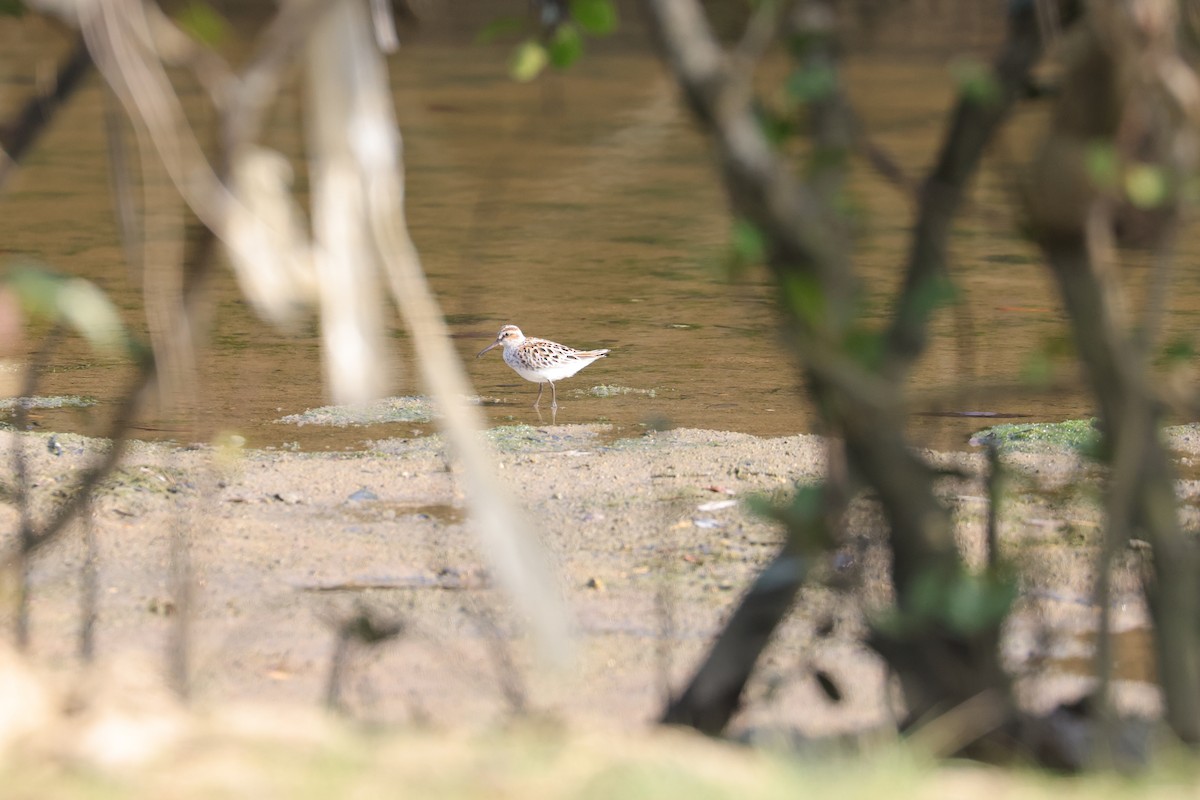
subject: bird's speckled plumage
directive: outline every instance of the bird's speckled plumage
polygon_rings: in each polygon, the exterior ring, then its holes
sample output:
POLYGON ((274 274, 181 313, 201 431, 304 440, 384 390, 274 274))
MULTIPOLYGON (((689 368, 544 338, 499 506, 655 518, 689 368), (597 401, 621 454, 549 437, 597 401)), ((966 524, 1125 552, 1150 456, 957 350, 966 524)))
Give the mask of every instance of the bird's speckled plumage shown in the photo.
POLYGON ((526 337, 516 325, 506 325, 500 329, 495 341, 478 354, 477 358, 498 346, 503 346, 503 360, 523 378, 539 384, 539 394, 534 406, 538 406, 543 388, 541 384, 550 383, 552 390, 552 409, 557 407, 554 382, 573 375, 596 360, 606 356, 611 350, 605 349, 580 351, 549 340, 533 337, 526 337))

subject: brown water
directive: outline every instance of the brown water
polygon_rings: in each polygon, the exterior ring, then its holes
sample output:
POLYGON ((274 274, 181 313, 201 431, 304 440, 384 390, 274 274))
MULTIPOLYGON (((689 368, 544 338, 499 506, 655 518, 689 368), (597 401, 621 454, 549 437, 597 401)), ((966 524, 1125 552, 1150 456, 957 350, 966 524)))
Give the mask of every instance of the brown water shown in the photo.
MULTIPOLYGON (((645 424, 669 424, 774 435, 813 431, 814 420, 798 389, 797 372, 776 337, 771 291, 761 270, 730 284, 723 276, 729 221, 707 145, 678 103, 676 89, 637 35, 594 51, 577 68, 530 85, 513 84, 504 71, 509 45, 481 46, 446 30, 409 43, 390 63, 408 170, 408 222, 477 392, 505 401, 486 410, 493 423, 551 421, 529 408, 537 388, 514 375, 494 352, 478 362, 472 358, 505 322, 579 348, 612 347, 612 355, 560 384, 559 423, 608 421, 633 434, 645 424), (654 391, 599 399, 575 394, 601 383, 654 391)), ((1032 112, 1019 122, 981 175, 956 233, 953 255, 963 303, 934 321, 933 344, 912 381, 913 427, 921 441, 941 447, 965 447, 969 433, 995 420, 938 416, 967 410, 1054 420, 1092 413, 1086 397, 1075 387, 1040 393, 1023 387, 1019 376, 1036 349, 1064 332, 1062 313, 1033 249, 1013 234, 1009 159, 1038 121, 1032 112)), ((272 420, 325 403, 314 327, 302 335, 283 335, 251 316, 224 270, 216 287, 213 338, 202 356, 196 425, 163 415, 141 421, 137 436, 208 441, 218 430, 242 433, 253 446, 349 447, 364 439, 427 430, 410 424, 328 431, 279 425, 272 420)), ((141 296, 124 263, 110 207, 99 85, 94 77, 64 112, 0 201, 0 259, 26 255, 100 283, 140 330, 141 296)), ((933 160, 954 86, 947 56, 899 52, 851 61, 846 75, 874 143, 888 151, 915 179, 933 160)), ((882 324, 905 258, 912 200, 858 163, 851 190, 864 213, 856 258, 869 315, 882 324)), ((34 421, 42 427, 96 432, 127 377, 127 366, 98 359, 79 343, 69 342, 55 354, 39 393, 94 395, 102 404, 90 412, 39 412, 34 421)), ((0 112, 8 113, 29 90, 38 50, 52 34, 34 21, 0 20, 0 112)), ((299 109, 291 96, 278 107, 268 139, 287 153, 300 153, 299 109)), ((401 370, 397 394, 418 394, 407 336, 397 326, 395 359, 401 370)), ((1170 326, 1183 329, 1200 307, 1195 291, 1177 292, 1170 326)), ((975 30, 973 48, 989 35, 975 30)))

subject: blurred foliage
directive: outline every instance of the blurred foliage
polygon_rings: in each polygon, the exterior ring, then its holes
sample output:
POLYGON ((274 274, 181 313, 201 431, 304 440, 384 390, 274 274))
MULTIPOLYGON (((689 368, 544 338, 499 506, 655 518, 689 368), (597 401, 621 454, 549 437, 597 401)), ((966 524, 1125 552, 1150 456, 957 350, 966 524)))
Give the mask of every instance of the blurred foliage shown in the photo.
POLYGON ((572 0, 570 4, 570 12, 571 16, 583 30, 594 36, 604 36, 612 33, 616 30, 618 23, 618 15, 612 0, 572 0))
POLYGON ((795 317, 803 321, 809 330, 821 330, 825 328, 824 321, 827 309, 824 289, 817 277, 806 274, 785 273, 780 278, 780 282, 784 304, 795 317))
POLYGON ((519 35, 526 28, 527 20, 521 16, 509 15, 494 19, 483 27, 476 36, 476 42, 482 44, 490 43, 511 36, 519 35))
POLYGON ((21 0, 0 0, 0 16, 11 16, 18 17, 23 15, 27 10, 21 0))
POLYGON ((965 637, 969 637, 998 627, 1007 616, 1018 592, 1018 583, 1014 575, 1003 569, 975 574, 958 567, 953 574, 947 575, 943 569, 930 568, 917 577, 911 591, 905 596, 908 601, 906 608, 894 607, 874 619, 874 628, 897 639, 922 635, 931 628, 945 630, 965 637))
POLYGON ((844 345, 845 351, 861 366, 873 372, 877 372, 883 365, 887 349, 887 339, 884 332, 856 326, 847 333, 844 345))
POLYGON ((742 218, 735 218, 731 226, 729 254, 727 261, 729 277, 736 277, 750 267, 761 265, 766 261, 766 244, 762 232, 752 223, 742 218))
POLYGON ((545 46, 532 38, 519 44, 512 54, 509 65, 510 76, 515 80, 521 82, 531 81, 538 76, 549 62, 549 55, 545 46))
POLYGON ((563 69, 568 67, 575 63, 583 54, 583 39, 578 27, 570 22, 565 22, 557 27, 551 35, 546 45, 546 49, 549 57, 549 63, 556 68, 563 69))
POLYGON ((582 57, 585 47, 584 34, 600 37, 616 31, 618 16, 613 0, 572 0, 567 7, 567 15, 563 16, 561 5, 545 1, 532 4, 538 18, 509 16, 498 17, 484 27, 476 37, 477 42, 488 43, 512 36, 526 34, 526 38, 517 44, 509 60, 509 74, 517 82, 528 82, 537 78, 548 65, 558 69, 567 69, 582 57))
POLYGON ((1021 381, 1028 386, 1047 387, 1055 375, 1058 366, 1073 362, 1077 355, 1071 338, 1061 335, 1044 338, 1039 346, 1029 353, 1022 367, 1021 374, 1021 381))
POLYGON ((1196 357, 1197 353, 1194 340, 1190 334, 1183 333, 1169 340, 1163 347, 1158 363, 1165 365, 1174 365, 1189 362, 1196 357))
POLYGON ((837 544, 825 521, 826 505, 823 485, 798 485, 790 502, 780 504, 772 498, 761 495, 750 496, 745 503, 753 513, 783 524, 791 541, 800 552, 810 555, 826 554, 834 550, 837 544))
POLYGON ((798 133, 799 128, 794 110, 788 110, 789 103, 784 102, 785 111, 779 112, 760 103, 755 109, 757 118, 764 135, 771 144, 777 148, 782 146, 787 140, 798 133))
POLYGON ((1119 171, 1118 157, 1114 145, 1109 141, 1096 141, 1088 144, 1085 154, 1085 162, 1088 175, 1097 187, 1108 189, 1116 187, 1118 183, 1119 171))
POLYGON ((1157 208, 1166 203, 1169 193, 1169 181, 1166 173, 1160 166, 1148 164, 1135 164, 1128 169, 1124 178, 1124 189, 1131 203, 1137 208, 1145 210, 1157 208))
POLYGON ((965 59, 954 62, 951 67, 951 72, 958 86, 960 95, 967 101, 980 105, 989 105, 999 102, 1001 98, 1001 89, 990 67, 986 64, 974 59, 965 59))
POLYGON ((137 357, 141 349, 129 334, 121 320, 116 308, 104 292, 92 282, 81 278, 62 275, 38 266, 23 264, 10 268, 0 279, 0 284, 12 291, 21 307, 29 317, 65 326, 83 336, 94 349, 107 355, 128 355, 137 357))
POLYGON ((837 74, 833 67, 829 65, 799 67, 791 73, 785 83, 785 91, 790 98, 802 104, 806 104, 825 100, 833 96, 837 90, 837 74))
POLYGON ((209 3, 198 0, 192 0, 176 15, 175 20, 180 26, 184 30, 202 43, 210 47, 216 47, 228 40, 230 28, 228 23, 209 3))

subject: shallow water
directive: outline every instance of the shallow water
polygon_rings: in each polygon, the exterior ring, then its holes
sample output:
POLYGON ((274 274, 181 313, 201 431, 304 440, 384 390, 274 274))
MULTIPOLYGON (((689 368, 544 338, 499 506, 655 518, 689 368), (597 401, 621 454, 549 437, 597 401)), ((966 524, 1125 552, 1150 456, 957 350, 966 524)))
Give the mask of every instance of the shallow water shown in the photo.
MULTIPOLYGON (((480 46, 453 26, 433 27, 392 58, 391 69, 408 170, 408 218, 422 260, 479 395, 502 401, 485 407, 493 424, 551 422, 546 401, 540 417, 530 406, 538 388, 511 373, 494 351, 476 362, 473 357, 504 323, 580 348, 611 347, 612 355, 559 385, 558 423, 610 422, 629 434, 647 425, 678 425, 773 435, 812 431, 815 422, 798 386, 796 369, 777 339, 770 287, 760 270, 731 283, 724 278, 729 222, 706 143, 677 101, 675 88, 637 34, 595 50, 574 70, 528 85, 514 84, 505 73, 508 45, 480 46), (601 383, 654 391, 603 397, 585 394, 601 383)), ((1057 420, 1092 413, 1070 370, 1052 393, 1024 388, 1020 375, 1037 349, 1063 335, 1063 315, 1032 247, 1013 234, 1009 159, 1039 122, 1036 110, 1019 118, 980 176, 957 231, 952 250, 962 303, 934 321, 933 344, 912 380, 913 429, 922 443, 944 448, 966 448, 970 433, 995 422, 994 417, 1057 420)), ((353 447, 363 440, 425 432, 430 426, 399 423, 368 428, 294 428, 273 421, 325 403, 314 326, 294 335, 275 331, 251 315, 224 270, 214 289, 213 335, 200 360, 194 416, 165 413, 140 421, 136 436, 202 442, 222 431, 238 432, 253 446, 353 447)), ((142 329, 138 281, 125 266, 110 208, 100 86, 94 77, 62 115, 0 201, 0 261, 27 256, 102 284, 136 328, 142 329)), ((874 144, 888 151, 914 179, 933 159, 953 90, 951 45, 850 61, 847 78, 874 144)), ((858 162, 851 193, 863 212, 855 264, 861 272, 867 314, 882 324, 903 263, 912 211, 910 198, 858 162)), ((98 397, 96 409, 35 411, 35 425, 96 433, 126 381, 129 370, 70 340, 54 354, 39 392, 98 397)), ((7 113, 29 89, 38 41, 54 36, 34 20, 1 20, 0 55, 0 112, 7 113)), ((291 155, 301 151, 296 98, 287 96, 275 111, 267 139, 291 155)), ((398 326, 395 335, 396 394, 419 394, 407 334, 398 326)), ((1182 331, 1200 306, 1195 290, 1176 292, 1169 327, 1182 331)), ((990 32, 975 30, 961 45, 986 54, 990 32)))

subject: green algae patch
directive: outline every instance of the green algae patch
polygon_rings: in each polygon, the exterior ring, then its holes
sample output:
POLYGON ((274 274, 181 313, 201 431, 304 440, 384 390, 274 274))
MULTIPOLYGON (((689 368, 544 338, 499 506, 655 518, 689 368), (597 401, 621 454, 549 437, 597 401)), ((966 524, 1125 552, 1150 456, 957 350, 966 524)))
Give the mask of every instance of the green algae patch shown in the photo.
POLYGON ((40 396, 17 398, 6 398, 0 399, 0 410, 14 410, 19 406, 32 410, 46 410, 68 408, 85 408, 97 405, 97 401, 94 397, 69 395, 67 396, 40 396))
POLYGON ((194 489, 187 472, 181 469, 144 466, 117 467, 97 488, 97 496, 125 497, 131 494, 155 495, 162 496, 187 492, 192 493, 194 489))
POLYGON ((1003 452, 1047 452, 1069 450, 1085 455, 1091 455, 1097 452, 1101 437, 1094 418, 1053 423, 1026 423, 1002 424, 981 430, 971 437, 971 444, 978 446, 995 445, 1003 452))
MULTIPOLYGON (((599 442, 599 434, 607 430, 607 426, 591 424, 536 426, 525 424, 516 424, 489 428, 480 434, 494 451, 507 454, 578 451, 595 450, 599 442)), ((407 456, 425 453, 439 453, 445 450, 445 441, 441 433, 402 439, 382 439, 369 442, 368 446, 373 452, 407 456)))
POLYGON ((594 427, 577 425, 565 426, 537 427, 523 424, 493 427, 485 432, 485 436, 495 449, 501 452, 548 452, 592 448, 596 446, 597 438, 594 427))
MULTIPOLYGON (((338 427, 359 426, 392 423, 428 423, 433 421, 437 413, 431 401, 425 397, 414 396, 410 397, 390 397, 369 404, 352 406, 344 405, 325 406, 286 416, 276 420, 277 423, 301 426, 310 425, 320 425, 338 427)), ((488 398, 471 397, 466 399, 471 405, 482 405, 496 402, 488 398)))
POLYGON ((576 395, 581 395, 585 394, 594 397, 603 398, 634 394, 655 398, 657 393, 655 389, 642 389, 617 385, 596 385, 587 390, 574 390, 576 395))

